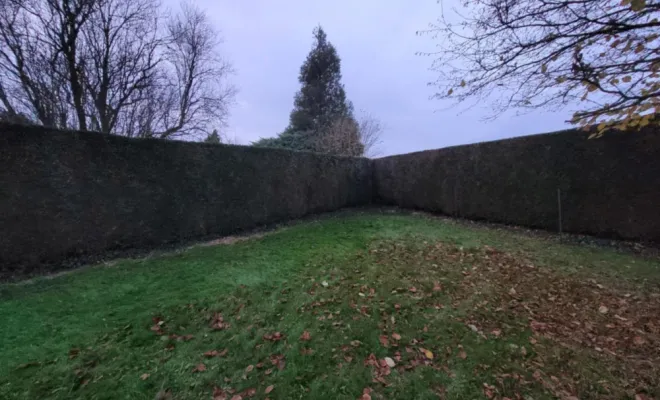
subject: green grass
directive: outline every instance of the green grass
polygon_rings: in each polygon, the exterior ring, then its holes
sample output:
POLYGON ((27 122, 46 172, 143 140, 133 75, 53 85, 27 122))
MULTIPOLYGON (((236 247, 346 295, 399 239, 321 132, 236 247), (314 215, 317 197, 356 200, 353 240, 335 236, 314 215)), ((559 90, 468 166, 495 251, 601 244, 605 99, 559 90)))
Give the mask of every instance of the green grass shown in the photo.
POLYGON ((262 237, 227 245, 200 247, 161 256, 85 268, 73 272, 0 287, 0 398, 5 399, 118 399, 152 399, 165 392, 173 399, 211 399, 215 386, 231 396, 256 388, 255 398, 288 399, 356 399, 369 387, 373 399, 461 399, 527 396, 536 400, 560 396, 565 392, 583 398, 633 398, 636 392, 658 397, 656 367, 648 371, 634 364, 642 353, 648 362, 656 362, 658 334, 643 316, 659 304, 660 262, 602 248, 569 246, 504 230, 468 227, 418 215, 351 213, 293 225, 262 237), (608 319, 625 294, 633 294, 623 316, 632 323, 614 334, 616 356, 608 354, 610 340, 604 340, 605 352, 563 334, 561 321, 550 335, 531 331, 524 305, 533 309, 535 321, 563 314, 534 296, 555 292, 565 308, 583 301, 576 317, 573 310, 565 309, 567 327, 576 319, 596 326, 596 337, 610 337, 597 329, 617 322, 608 319), (384 366, 364 364, 372 353, 378 361, 390 356, 397 365, 387 373, 384 366), (642 348, 634 347, 623 333, 644 330, 642 348), (212 331, 209 321, 217 311, 231 327, 212 331), (610 306, 609 314, 585 313, 591 304, 610 306), (228 349, 224 357, 205 358, 203 352, 228 349), (263 337, 280 331, 285 338, 274 342, 263 337), (606 287, 588 295, 590 281, 606 287), (532 263, 543 275, 522 273, 532 263), (149 329, 160 319, 164 336, 149 329), (170 335, 194 335, 190 340, 170 339, 170 335), (275 355, 282 355, 285 365, 270 362, 275 355), (512 284, 519 290, 514 297, 508 293, 512 284), (202 362, 207 370, 192 372, 202 362), (308 330, 312 340, 299 339, 308 330), (430 360, 420 348, 434 353, 430 360), (272 385, 274 389, 267 396, 263 390, 272 385), (387 347, 381 343, 381 336, 387 336, 387 347))

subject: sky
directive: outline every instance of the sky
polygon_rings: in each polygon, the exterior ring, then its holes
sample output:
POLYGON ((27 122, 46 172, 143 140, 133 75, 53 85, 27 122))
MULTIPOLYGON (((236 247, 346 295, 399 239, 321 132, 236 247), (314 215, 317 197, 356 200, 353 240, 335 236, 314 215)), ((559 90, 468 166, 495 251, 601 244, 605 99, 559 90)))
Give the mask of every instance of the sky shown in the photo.
MULTIPOLYGON (((493 120, 483 120, 491 112, 486 104, 468 109, 430 99, 434 92, 427 83, 436 79, 438 74, 429 70, 433 59, 414 53, 434 51, 437 41, 428 36, 418 36, 415 32, 426 28, 441 15, 441 6, 434 0, 195 0, 195 4, 204 10, 224 40, 219 50, 233 65, 236 71, 230 80, 238 89, 236 103, 232 109, 227 134, 241 144, 248 144, 263 137, 274 137, 286 127, 296 91, 301 87, 297 80, 300 67, 312 47, 313 39, 312 31, 319 24, 323 27, 342 60, 343 81, 347 95, 357 110, 364 110, 380 120, 385 128, 382 134, 379 155, 384 156, 565 129, 569 127, 564 121, 570 118, 569 110, 558 113, 536 111, 518 117, 512 111, 493 120)), ((445 8, 456 0, 445 0, 445 8)))

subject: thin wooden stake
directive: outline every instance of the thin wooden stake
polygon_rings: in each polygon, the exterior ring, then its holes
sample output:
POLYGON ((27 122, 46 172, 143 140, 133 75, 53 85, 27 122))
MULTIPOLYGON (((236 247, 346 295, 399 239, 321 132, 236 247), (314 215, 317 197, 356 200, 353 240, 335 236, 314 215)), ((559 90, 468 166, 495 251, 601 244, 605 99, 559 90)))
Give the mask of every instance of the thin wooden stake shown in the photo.
POLYGON ((562 216, 561 197, 561 191, 558 187, 557 191, 558 211, 558 222, 559 234, 561 235, 563 230, 562 227, 562 216))

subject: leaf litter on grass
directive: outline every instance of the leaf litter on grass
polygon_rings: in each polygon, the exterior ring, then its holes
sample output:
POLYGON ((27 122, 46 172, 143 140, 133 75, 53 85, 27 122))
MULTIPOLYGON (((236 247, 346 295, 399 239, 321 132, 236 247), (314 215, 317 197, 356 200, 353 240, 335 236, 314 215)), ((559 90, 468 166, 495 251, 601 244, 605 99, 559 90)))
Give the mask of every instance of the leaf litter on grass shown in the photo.
MULTIPOLYGON (((407 240, 376 241, 347 259, 324 258, 309 261, 303 273, 278 287, 269 285, 237 287, 233 293, 207 303, 163 310, 150 321, 145 321, 143 332, 150 338, 144 347, 151 360, 132 377, 151 390, 159 389, 148 385, 167 377, 178 385, 162 388, 177 398, 245 399, 272 392, 275 398, 295 398, 321 394, 338 398, 420 398, 425 397, 514 399, 531 398, 658 398, 658 326, 659 304, 653 292, 639 292, 633 287, 578 276, 536 265, 529 258, 488 247, 466 248, 446 242, 407 240), (175 371, 175 365, 186 365, 180 375, 163 375, 163 371, 175 371), (343 392, 335 392, 335 387, 344 387, 343 392)), ((100 374, 92 364, 84 364, 86 350, 80 350, 68 363, 76 363, 78 386, 88 391, 100 374)))
MULTIPOLYGON (((547 391, 560 398, 570 398, 578 392, 582 394, 599 386, 599 398, 615 398, 641 396, 660 387, 660 295, 656 292, 639 291, 632 285, 605 285, 583 275, 573 275, 546 267, 537 266, 524 257, 502 252, 488 246, 468 250, 445 243, 428 243, 413 250, 397 243, 383 243, 371 252, 379 258, 379 265, 386 265, 393 260, 409 262, 415 260, 430 267, 425 271, 428 275, 439 274, 453 277, 450 299, 455 310, 466 310, 461 322, 472 331, 486 340, 497 340, 506 336, 507 330, 526 329, 531 332, 529 347, 535 352, 532 358, 526 360, 527 346, 515 346, 522 359, 518 361, 519 366, 531 373, 532 378, 547 391), (585 364, 594 362, 607 371, 596 386, 589 381, 596 377, 585 364), (580 354, 582 358, 577 361, 568 358, 570 354, 580 354), (483 332, 491 332, 491 339, 487 338, 483 332)), ((414 293, 431 277, 409 275, 414 293)), ((497 389, 487 385, 485 391, 492 399, 497 395, 497 389)), ((468 356, 462 348, 458 355, 462 360, 468 356)), ((509 377, 506 373, 498 373, 494 378, 509 377)))

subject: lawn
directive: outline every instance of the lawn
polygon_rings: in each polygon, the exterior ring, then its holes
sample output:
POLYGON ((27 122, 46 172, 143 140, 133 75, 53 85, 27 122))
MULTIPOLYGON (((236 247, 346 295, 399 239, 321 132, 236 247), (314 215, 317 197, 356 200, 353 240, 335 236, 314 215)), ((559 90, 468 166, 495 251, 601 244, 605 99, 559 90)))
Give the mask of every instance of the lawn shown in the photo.
POLYGON ((56 276, 0 286, 0 399, 301 399, 636 399, 660 399, 660 261, 606 248, 561 244, 556 239, 526 236, 523 232, 473 226, 421 215, 369 212, 344 212, 294 224, 264 235, 134 260, 121 260, 56 276))

